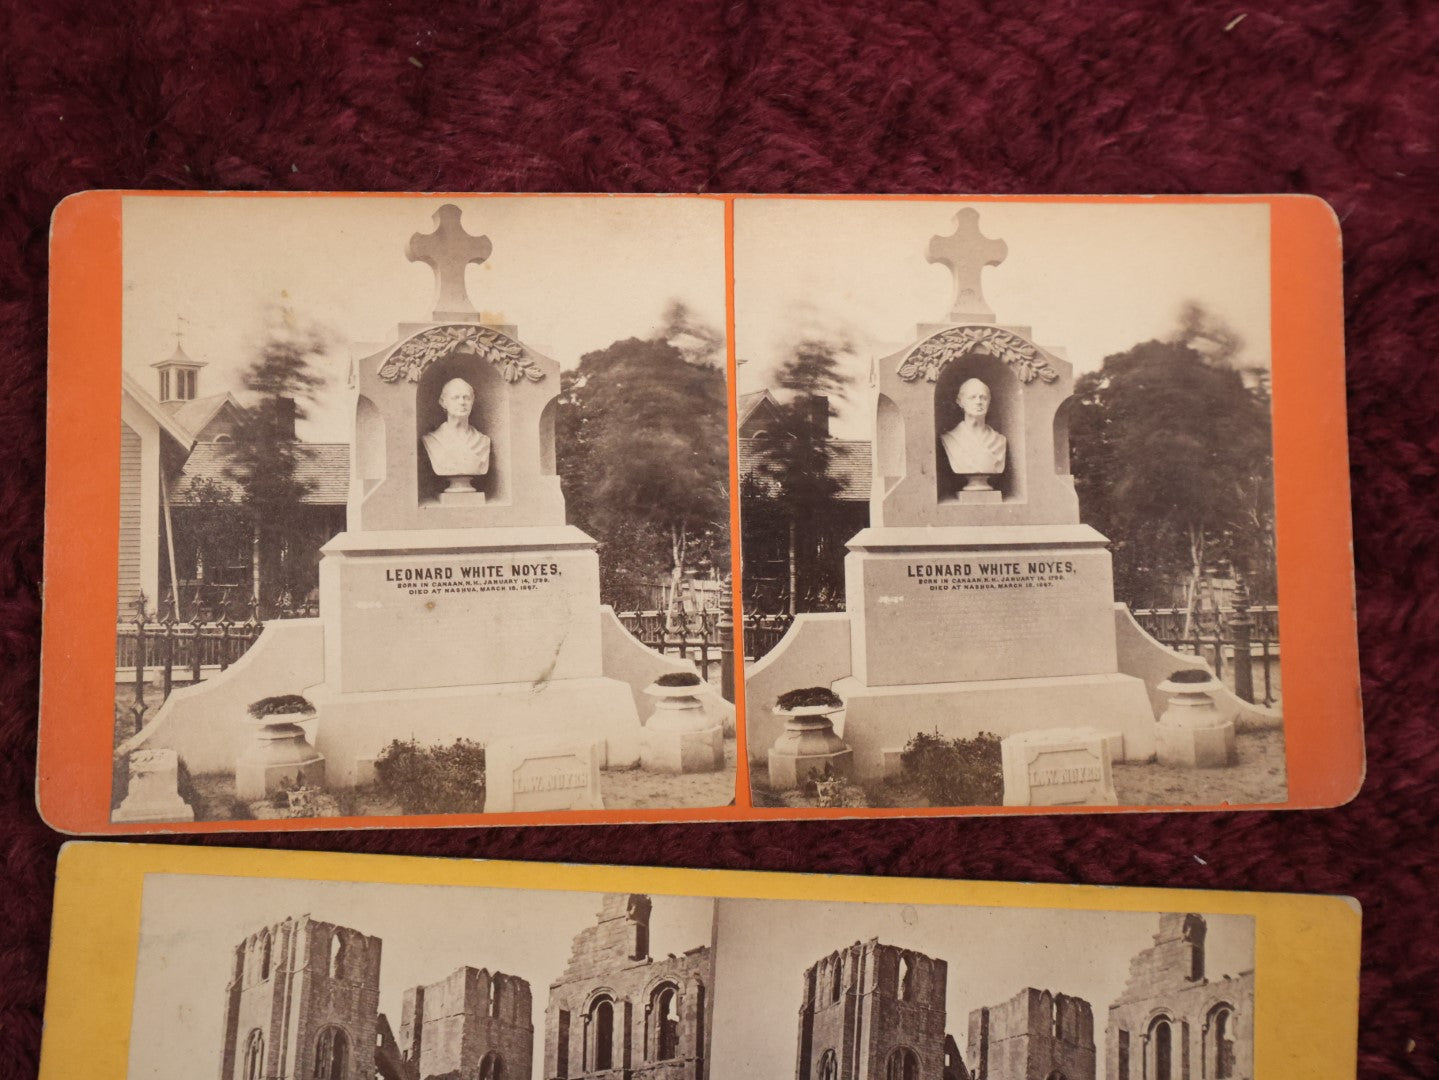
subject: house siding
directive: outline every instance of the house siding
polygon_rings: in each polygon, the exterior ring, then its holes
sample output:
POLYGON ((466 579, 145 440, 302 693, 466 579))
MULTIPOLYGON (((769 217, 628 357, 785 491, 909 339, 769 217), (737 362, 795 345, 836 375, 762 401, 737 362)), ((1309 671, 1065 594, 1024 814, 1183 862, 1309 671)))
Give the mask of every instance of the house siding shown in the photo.
POLYGON ((142 448, 140 435, 127 424, 121 423, 120 477, 119 569, 118 574, 118 618, 123 621, 133 618, 135 613, 134 603, 143 589, 141 564, 142 540, 141 534, 142 448))

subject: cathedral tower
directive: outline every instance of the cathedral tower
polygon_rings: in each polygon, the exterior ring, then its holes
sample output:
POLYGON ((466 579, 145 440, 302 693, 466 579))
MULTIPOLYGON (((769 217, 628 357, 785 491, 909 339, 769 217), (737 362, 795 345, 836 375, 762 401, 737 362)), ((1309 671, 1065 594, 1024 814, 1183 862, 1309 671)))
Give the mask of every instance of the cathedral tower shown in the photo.
POLYGON ((220 1080, 368 1080, 373 1075, 378 1013, 381 941, 351 929, 301 916, 265 927, 236 946, 231 979, 227 987, 220 1080))

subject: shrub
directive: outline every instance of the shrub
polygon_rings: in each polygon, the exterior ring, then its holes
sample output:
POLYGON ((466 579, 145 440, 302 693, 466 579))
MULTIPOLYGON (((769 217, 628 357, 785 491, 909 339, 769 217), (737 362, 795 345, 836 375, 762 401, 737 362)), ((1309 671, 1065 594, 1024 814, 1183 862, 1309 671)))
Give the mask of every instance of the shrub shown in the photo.
POLYGON ((910 739, 901 757, 904 773, 920 790, 933 806, 969 806, 1002 805, 1004 792, 1000 737, 990 733, 981 733, 972 738, 948 739, 937 732, 919 732, 910 739))
POLYGON ((451 745, 420 746, 414 739, 407 741, 393 740, 375 761, 376 786, 382 794, 398 803, 404 814, 434 814, 476 812, 483 810, 485 795, 485 748, 470 740, 458 739, 451 745))
POLYGON ((777 708, 785 710, 806 707, 814 707, 839 708, 843 706, 843 700, 826 687, 809 687, 789 691, 779 696, 776 702, 777 708))
POLYGON ((697 673, 680 671, 682 672, 671 672, 660 675, 655 681, 656 685, 667 687, 684 687, 701 685, 702 681, 697 673))

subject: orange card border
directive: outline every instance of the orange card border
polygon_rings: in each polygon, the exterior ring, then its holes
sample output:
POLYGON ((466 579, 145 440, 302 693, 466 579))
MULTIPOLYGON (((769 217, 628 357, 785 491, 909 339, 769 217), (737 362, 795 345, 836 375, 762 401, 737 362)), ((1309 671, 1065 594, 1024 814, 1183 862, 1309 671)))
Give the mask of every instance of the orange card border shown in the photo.
MULTIPOLYGON (((52 219, 46 532, 37 804, 51 827, 71 834, 112 835, 537 824, 587 824, 1174 811, 1325 808, 1348 802, 1363 784, 1364 766, 1345 408, 1341 251, 1338 221, 1327 204, 1311 196, 816 196, 707 194, 671 196, 724 202, 727 358, 729 378, 732 563, 736 620, 742 615, 735 374, 734 207, 749 199, 918 200, 968 202, 1135 203, 1265 203, 1270 207, 1272 370, 1277 537, 1289 800, 1282 803, 1135 807, 1008 807, 841 809, 763 808, 751 807, 745 737, 742 664, 735 666, 739 751, 736 805, 725 807, 316 819, 116 825, 109 820, 113 726, 114 597, 118 587, 120 409, 87 410, 84 424, 68 422, 60 401, 118 402, 121 395, 123 198, 132 195, 273 198, 333 197, 339 193, 90 192, 70 196, 58 206, 52 219)), ((406 193, 367 193, 358 198, 434 198, 406 193)), ((487 197, 576 197, 567 192, 527 195, 492 193, 487 197)), ((657 197, 649 195, 587 195, 595 199, 657 197)))

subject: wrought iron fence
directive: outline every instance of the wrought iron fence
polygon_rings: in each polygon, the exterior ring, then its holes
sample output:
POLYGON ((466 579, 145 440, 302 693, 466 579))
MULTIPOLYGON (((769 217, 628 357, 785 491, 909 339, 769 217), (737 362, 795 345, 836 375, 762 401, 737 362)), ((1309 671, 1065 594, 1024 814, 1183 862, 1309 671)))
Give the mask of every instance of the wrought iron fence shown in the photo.
POLYGON ((159 615, 151 616, 145 611, 146 601, 142 595, 135 603, 136 615, 132 620, 118 624, 116 639, 117 683, 128 683, 134 690, 129 712, 135 732, 143 726, 149 706, 145 698, 147 686, 156 681, 162 704, 176 686, 198 683, 209 674, 227 669, 253 645, 264 628, 257 604, 252 602, 247 617, 235 620, 225 615, 214 621, 176 619, 169 604, 162 605, 159 615))
POLYGON ((794 620, 794 616, 787 613, 777 614, 751 614, 745 616, 743 629, 744 643, 744 656, 746 661, 758 660, 774 648, 789 629, 794 620))
POLYGON ((1278 635, 1278 605, 1247 605, 1241 592, 1235 598, 1232 608, 1224 611, 1206 610, 1193 613, 1186 633, 1186 611, 1182 608, 1135 609, 1132 613, 1143 629, 1162 644, 1201 657, 1211 664, 1217 677, 1225 680, 1227 672, 1237 695, 1248 701, 1270 706, 1278 700, 1277 678, 1280 653, 1278 635), (1256 667, 1260 676, 1261 687, 1255 685, 1256 667), (1238 662, 1247 656, 1249 664, 1238 662))
POLYGON ((672 622, 664 611, 618 611, 617 617, 630 633, 650 648, 668 655, 678 655, 694 663, 707 683, 713 665, 721 676, 723 696, 733 701, 733 640, 732 622, 726 610, 689 612, 672 622))

